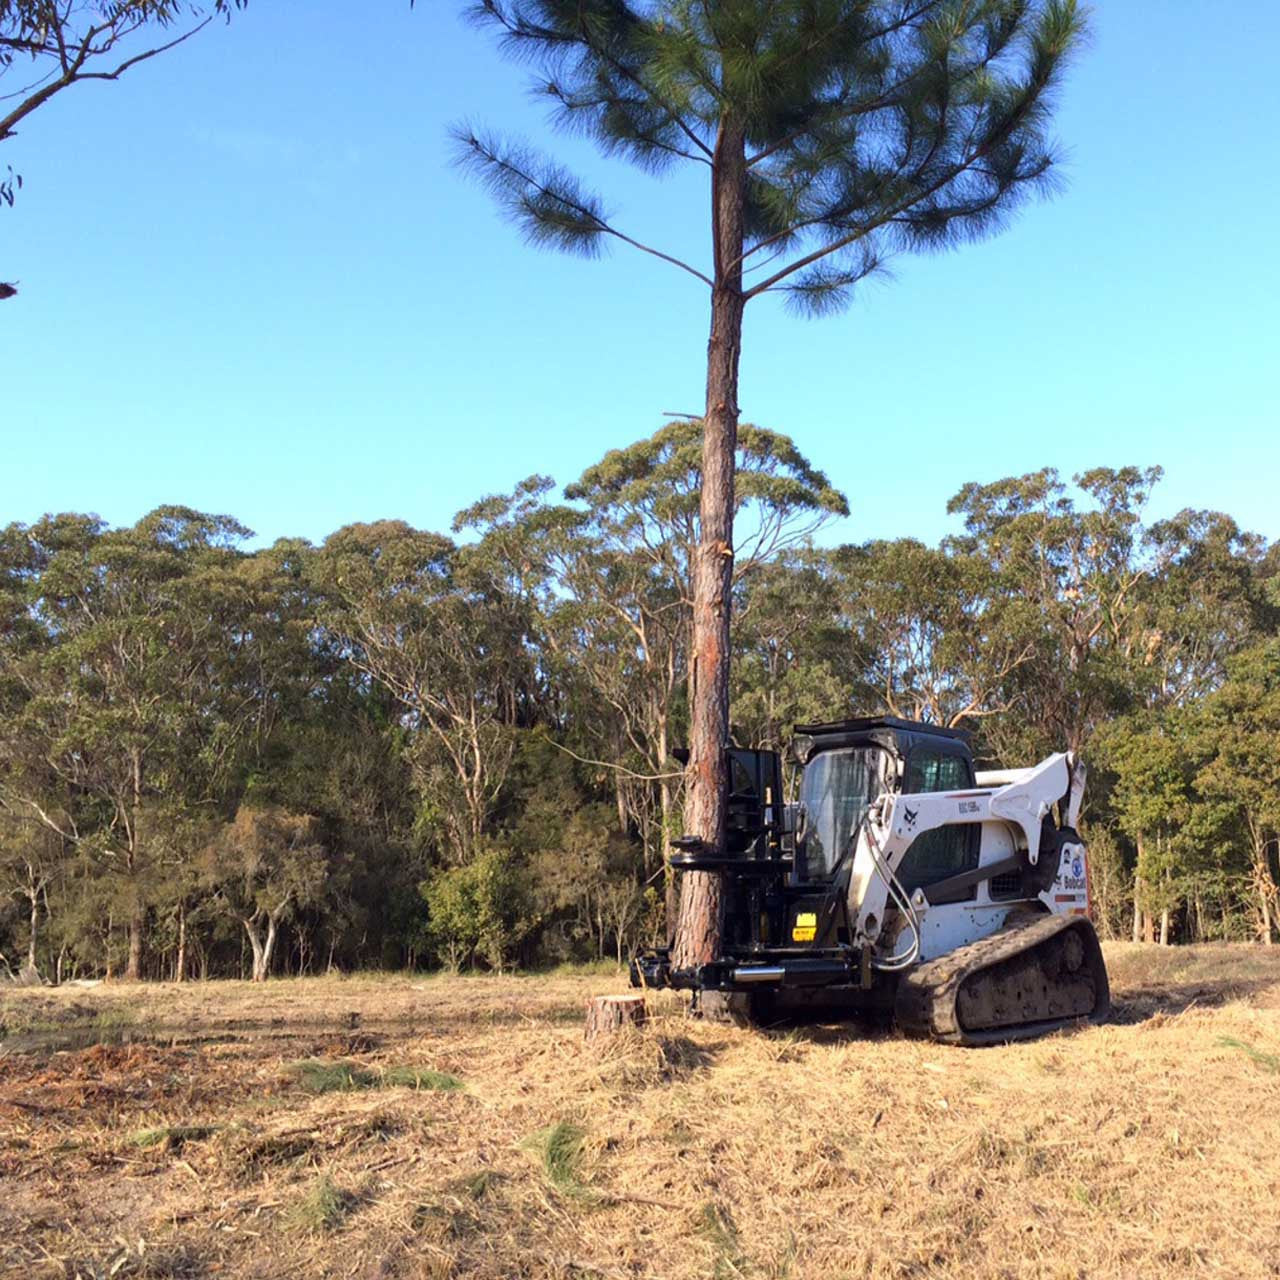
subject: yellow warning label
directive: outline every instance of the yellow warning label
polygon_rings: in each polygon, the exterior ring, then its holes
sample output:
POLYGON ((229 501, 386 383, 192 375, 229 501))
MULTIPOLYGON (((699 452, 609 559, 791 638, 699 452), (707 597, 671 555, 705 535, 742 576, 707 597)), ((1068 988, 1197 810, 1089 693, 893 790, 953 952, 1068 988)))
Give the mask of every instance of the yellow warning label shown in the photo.
POLYGON ((817 917, 815 912, 801 912, 796 916, 792 932, 793 942, 812 942, 816 936, 817 917))

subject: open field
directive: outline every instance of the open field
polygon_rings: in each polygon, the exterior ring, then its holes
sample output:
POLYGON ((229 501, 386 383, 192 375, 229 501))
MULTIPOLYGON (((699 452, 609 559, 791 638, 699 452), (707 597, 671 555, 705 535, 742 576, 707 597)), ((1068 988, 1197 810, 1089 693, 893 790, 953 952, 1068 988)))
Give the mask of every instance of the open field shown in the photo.
POLYGON ((674 998, 660 998, 648 1028, 596 1055, 581 1044, 581 1006, 588 995, 624 988, 613 974, 503 978, 369 977, 154 987, 2 991, 0 999, 0 1273, 16 1276, 203 1276, 803 1278, 948 1276, 1280 1275, 1280 956, 1262 949, 1109 947, 1117 1021, 1034 1043, 975 1052, 911 1042, 877 1028, 820 1027, 765 1033, 688 1022, 674 998))

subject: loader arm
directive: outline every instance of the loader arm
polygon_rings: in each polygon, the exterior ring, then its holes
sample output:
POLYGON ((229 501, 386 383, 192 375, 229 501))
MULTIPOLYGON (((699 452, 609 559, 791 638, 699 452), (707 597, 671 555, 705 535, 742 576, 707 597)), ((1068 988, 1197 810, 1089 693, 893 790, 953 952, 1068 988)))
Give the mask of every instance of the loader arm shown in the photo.
MULTIPOLYGON (((891 938, 884 936, 887 916, 895 906, 915 927, 923 959, 940 953, 939 944, 956 945, 954 928, 936 939, 938 912, 968 911, 973 939, 990 930, 990 923, 977 917, 995 911, 1007 914, 1008 908, 997 904, 967 907, 945 900, 949 895, 995 876, 1038 865, 1045 819, 1067 795, 1073 778, 1067 754, 1055 754, 1003 784, 954 792, 884 794, 872 805, 858 831, 847 895, 848 918, 854 923, 854 943, 872 948, 879 964, 885 964, 887 955, 900 953, 901 929, 891 938), (915 841, 925 833, 939 828, 979 824, 985 826, 978 867, 908 894, 895 883, 901 865, 915 841), (926 929, 926 919, 933 912, 934 929, 926 929)), ((1056 865, 1042 869, 1044 877, 1056 873, 1056 865)))

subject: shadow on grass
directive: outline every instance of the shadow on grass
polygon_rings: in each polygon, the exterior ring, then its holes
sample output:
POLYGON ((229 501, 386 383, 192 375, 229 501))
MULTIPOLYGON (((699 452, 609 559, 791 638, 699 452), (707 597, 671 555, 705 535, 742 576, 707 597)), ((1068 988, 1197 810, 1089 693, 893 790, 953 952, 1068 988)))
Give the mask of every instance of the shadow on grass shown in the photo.
POLYGON ((1122 987, 1118 992, 1113 990, 1111 1022, 1126 1025, 1141 1023, 1158 1016, 1165 1017, 1178 1015, 1193 1007, 1213 1008, 1238 1000, 1253 1001, 1266 995, 1280 1001, 1280 993, 1274 980, 1221 978, 1187 983, 1148 984, 1122 987))

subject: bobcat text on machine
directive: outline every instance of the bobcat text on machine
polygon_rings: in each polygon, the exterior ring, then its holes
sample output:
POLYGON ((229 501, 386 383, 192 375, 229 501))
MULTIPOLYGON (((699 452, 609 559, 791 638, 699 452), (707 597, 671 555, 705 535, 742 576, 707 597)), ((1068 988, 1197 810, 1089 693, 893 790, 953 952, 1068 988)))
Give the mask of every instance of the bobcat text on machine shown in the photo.
POLYGON ((710 963, 687 969, 673 968, 669 948, 642 953, 632 963, 633 984, 726 993, 732 1016, 760 1022, 789 1016, 891 1011, 906 1032, 957 1044, 981 1045, 1041 1035, 1081 1019, 1103 1021, 1109 1012, 1109 987, 1100 947, 1090 919, 1087 854, 1075 826, 1083 794, 1084 767, 1067 754, 1054 754, 1032 768, 976 773, 966 734, 889 716, 796 727, 793 747, 801 773, 798 806, 783 806, 781 760, 776 752, 729 749, 729 826, 723 855, 690 836, 673 842, 672 867, 722 876, 720 952, 710 963))

